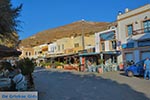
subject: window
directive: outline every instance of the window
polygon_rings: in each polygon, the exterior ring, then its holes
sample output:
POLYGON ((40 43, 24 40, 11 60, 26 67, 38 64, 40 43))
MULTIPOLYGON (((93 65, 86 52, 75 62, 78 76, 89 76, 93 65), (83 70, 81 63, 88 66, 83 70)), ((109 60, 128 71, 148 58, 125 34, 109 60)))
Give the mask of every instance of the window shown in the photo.
POLYGON ((37 52, 35 50, 35 55, 37 55, 37 52))
POLYGON ((111 41, 112 49, 116 49, 116 44, 117 46, 116 42, 117 41, 111 41))
POLYGON ((105 44, 103 43, 101 43, 102 50, 105 50, 105 44))
POLYGON ((127 36, 128 36, 132 35, 133 31, 133 25, 131 24, 132 25, 127 25, 127 36))
POLYGON ((54 52, 54 47, 51 47, 51 52, 54 52))
POLYGON ((127 43, 127 48, 134 48, 134 43, 127 43))
POLYGON ((148 21, 144 21, 143 24, 144 28, 144 32, 150 32, 150 20, 146 20, 148 21))
POLYGON ((29 52, 29 56, 31 56, 31 52, 29 52))
POLYGON ((58 51, 60 51, 60 45, 58 45, 58 51))
POLYGON ((42 51, 39 51, 39 54, 42 54, 42 51))
POLYGON ((147 40, 143 41, 139 41, 138 44, 139 47, 150 46, 150 40, 147 40))
POLYGON ((103 41, 111 40, 115 38, 115 31, 111 31, 109 32, 103 33, 98 36, 100 36, 100 40, 103 41))
POLYGON ((62 50, 64 50, 64 44, 62 44, 62 50))
POLYGON ((28 56, 28 52, 26 52, 25 55, 28 56))
POLYGON ((79 47, 79 43, 75 43, 74 46, 75 47, 79 47))

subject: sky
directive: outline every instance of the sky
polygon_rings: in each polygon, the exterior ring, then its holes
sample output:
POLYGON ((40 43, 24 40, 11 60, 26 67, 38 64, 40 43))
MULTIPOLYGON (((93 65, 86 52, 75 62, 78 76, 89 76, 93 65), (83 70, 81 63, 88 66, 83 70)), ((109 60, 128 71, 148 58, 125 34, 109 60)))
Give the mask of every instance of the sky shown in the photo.
POLYGON ((21 10, 20 15, 18 18, 21 22, 19 27, 18 28, 20 31, 18 33, 21 40, 29 37, 37 33, 45 30, 54 28, 65 25, 84 19, 85 21, 102 22, 112 22, 116 21, 119 10, 120 11, 124 12, 125 8, 129 8, 131 10, 135 9, 146 4, 150 4, 150 0, 11 0, 13 7, 15 7, 22 3, 23 5, 22 12, 21 10))

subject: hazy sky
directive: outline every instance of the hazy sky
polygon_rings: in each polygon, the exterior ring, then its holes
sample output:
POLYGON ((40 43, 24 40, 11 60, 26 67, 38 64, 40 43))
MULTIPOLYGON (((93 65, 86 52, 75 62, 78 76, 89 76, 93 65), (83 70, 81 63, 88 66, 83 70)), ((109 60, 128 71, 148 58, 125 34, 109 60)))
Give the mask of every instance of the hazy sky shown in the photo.
POLYGON ((118 14, 118 11, 120 11, 124 12, 125 7, 126 8, 130 8, 128 9, 132 10, 139 7, 149 3, 150 5, 150 0, 11 0, 14 7, 20 4, 21 3, 23 4, 23 8, 21 12, 21 16, 19 18, 22 22, 20 25, 22 26, 18 28, 22 31, 19 32, 20 39, 23 39, 33 35, 41 31, 49 29, 54 28, 75 22, 80 20, 83 19, 87 21, 102 22, 113 22, 115 21, 118 14))

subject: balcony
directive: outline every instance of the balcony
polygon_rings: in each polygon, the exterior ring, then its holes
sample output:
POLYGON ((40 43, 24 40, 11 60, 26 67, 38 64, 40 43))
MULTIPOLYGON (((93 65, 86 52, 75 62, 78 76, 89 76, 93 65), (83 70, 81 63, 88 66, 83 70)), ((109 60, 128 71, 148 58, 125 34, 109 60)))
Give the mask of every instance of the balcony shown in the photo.
POLYGON ((150 27, 145 28, 136 30, 133 31, 132 35, 137 35, 146 33, 150 33, 150 27))
POLYGON ((140 29, 133 31, 132 35, 130 35, 132 36, 127 39, 129 43, 129 40, 131 42, 132 41, 133 43, 133 40, 138 41, 150 40, 150 27, 145 28, 141 29, 140 29))

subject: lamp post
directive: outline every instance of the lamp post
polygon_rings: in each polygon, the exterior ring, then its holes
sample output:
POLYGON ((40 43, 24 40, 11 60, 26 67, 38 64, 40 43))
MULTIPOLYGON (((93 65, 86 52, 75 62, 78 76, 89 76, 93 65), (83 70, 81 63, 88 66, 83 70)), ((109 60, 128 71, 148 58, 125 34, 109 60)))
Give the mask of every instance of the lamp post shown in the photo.
POLYGON ((82 29, 82 49, 84 50, 85 49, 84 36, 84 24, 85 20, 83 19, 81 20, 82 26, 81 25, 82 29))

